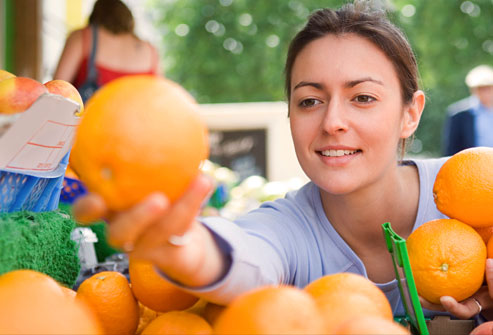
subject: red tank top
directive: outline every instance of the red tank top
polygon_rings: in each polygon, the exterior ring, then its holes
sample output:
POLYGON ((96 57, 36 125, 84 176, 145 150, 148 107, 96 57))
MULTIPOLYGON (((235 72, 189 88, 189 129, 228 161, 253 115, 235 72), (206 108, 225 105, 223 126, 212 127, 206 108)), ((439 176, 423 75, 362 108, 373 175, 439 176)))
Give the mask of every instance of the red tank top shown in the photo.
MULTIPOLYGON (((158 61, 158 55, 154 48, 151 47, 153 57, 151 66, 148 71, 128 72, 112 69, 99 65, 95 61, 95 66, 98 72, 98 85, 101 86, 117 78, 128 75, 147 74, 157 75, 158 61)), ((84 57, 79 65, 79 69, 73 83, 76 88, 79 88, 86 80, 88 73, 87 69, 92 41, 91 40, 91 28, 89 27, 83 30, 83 51, 84 57)))

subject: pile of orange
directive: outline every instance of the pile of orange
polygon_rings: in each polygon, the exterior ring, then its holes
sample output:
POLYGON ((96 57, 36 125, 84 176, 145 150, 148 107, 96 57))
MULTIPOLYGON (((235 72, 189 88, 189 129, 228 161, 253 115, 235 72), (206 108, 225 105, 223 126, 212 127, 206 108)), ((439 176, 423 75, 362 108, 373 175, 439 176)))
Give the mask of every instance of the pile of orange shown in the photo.
MULTIPOLYGON (((447 160, 440 169, 436 177, 433 189, 433 193, 437 209, 451 219, 434 220, 425 223, 411 234, 407 241, 409 256, 418 294, 431 302, 439 304, 441 296, 451 296, 460 301, 470 297, 479 289, 483 282, 487 252, 486 243, 491 240, 493 229, 493 177, 492 169, 493 163, 493 148, 477 147, 464 150, 454 155, 447 160)), ((490 257, 493 257, 493 241, 491 251, 490 257)))
POLYGON ((42 273, 30 270, 14 270, 0 276, 0 334, 104 334, 101 325, 90 307, 74 298, 74 292, 61 286, 52 278, 42 273))

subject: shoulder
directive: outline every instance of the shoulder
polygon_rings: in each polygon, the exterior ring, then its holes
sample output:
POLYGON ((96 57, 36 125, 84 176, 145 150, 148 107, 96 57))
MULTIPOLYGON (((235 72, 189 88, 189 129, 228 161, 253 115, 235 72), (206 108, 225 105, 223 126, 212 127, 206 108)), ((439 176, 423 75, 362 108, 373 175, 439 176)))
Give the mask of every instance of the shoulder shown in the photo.
POLYGON ((470 97, 465 98, 454 103, 448 106, 447 109, 449 116, 460 116, 468 114, 470 114, 470 112, 478 103, 476 98, 472 96, 468 96, 470 97))
POLYGON ((441 157, 437 158, 412 159, 411 161, 416 165, 418 169, 422 180, 429 180, 434 181, 435 177, 442 166, 450 157, 441 157))

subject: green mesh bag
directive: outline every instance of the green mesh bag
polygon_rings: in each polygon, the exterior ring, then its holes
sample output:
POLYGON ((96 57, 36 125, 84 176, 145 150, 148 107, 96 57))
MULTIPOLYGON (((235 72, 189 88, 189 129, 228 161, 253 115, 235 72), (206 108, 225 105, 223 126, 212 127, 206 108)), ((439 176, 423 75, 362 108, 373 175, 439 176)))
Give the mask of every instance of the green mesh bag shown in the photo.
POLYGON ((80 271, 80 266, 77 247, 76 243, 70 239, 70 235, 76 223, 65 213, 56 210, 55 211, 39 212, 24 211, 0 214, 0 274, 18 269, 30 269, 45 273, 67 287, 72 287, 75 283, 80 271))

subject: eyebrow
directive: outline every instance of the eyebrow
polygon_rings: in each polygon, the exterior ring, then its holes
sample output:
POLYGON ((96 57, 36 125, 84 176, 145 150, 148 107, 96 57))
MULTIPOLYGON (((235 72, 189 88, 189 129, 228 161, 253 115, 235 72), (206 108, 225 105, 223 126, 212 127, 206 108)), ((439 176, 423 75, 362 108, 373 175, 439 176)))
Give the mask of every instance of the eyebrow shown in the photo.
MULTIPOLYGON (((382 81, 369 77, 365 77, 363 78, 362 78, 346 82, 344 85, 347 88, 351 88, 361 83, 366 82, 372 82, 383 86, 384 85, 382 81)), ((297 89, 302 87, 309 86, 313 87, 317 89, 323 89, 324 85, 320 83, 316 82, 312 82, 302 81, 300 82, 294 86, 293 91, 297 89)))

